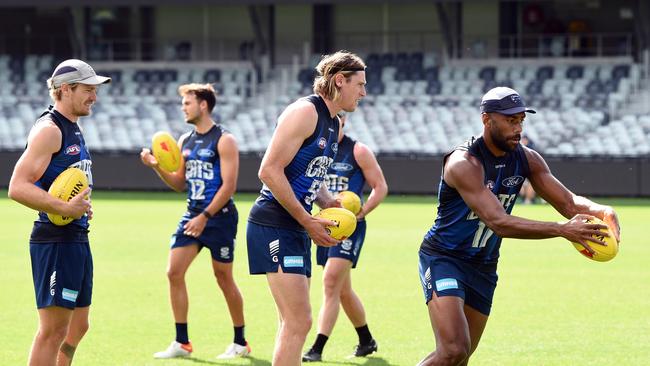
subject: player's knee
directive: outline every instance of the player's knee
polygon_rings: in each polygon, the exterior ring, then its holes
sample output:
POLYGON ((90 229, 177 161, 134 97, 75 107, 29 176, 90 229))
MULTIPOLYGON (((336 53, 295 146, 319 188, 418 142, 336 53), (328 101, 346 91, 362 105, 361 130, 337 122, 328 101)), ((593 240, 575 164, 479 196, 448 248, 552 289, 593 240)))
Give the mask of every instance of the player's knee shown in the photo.
POLYGON ((66 325, 60 325, 56 326, 44 327, 39 328, 38 336, 44 341, 50 343, 56 344, 57 346, 61 344, 65 339, 67 335, 68 329, 67 323, 66 325))
POLYGON ((342 303, 346 303, 351 301, 354 297, 354 293, 351 287, 347 286, 348 287, 345 286, 341 289, 340 294, 340 298, 342 303))
POLYGON ((341 289, 340 279, 339 276, 330 274, 326 274, 323 279, 323 286, 324 290, 327 295, 340 295, 341 289))
POLYGON ((184 272, 172 267, 171 267, 167 269, 167 276, 170 283, 182 283, 184 280, 184 272))
POLYGON ((293 316, 285 318, 284 325, 290 333, 300 336, 306 337, 310 330, 313 322, 312 317, 310 313, 306 313, 302 314, 294 314, 293 316))
POLYGON ((436 350, 436 353, 440 354, 444 360, 446 365, 456 365, 460 364, 469 357, 471 347, 468 340, 462 340, 449 343, 444 345, 442 349, 436 350))
POLYGON ((221 283, 222 282, 226 283, 224 282, 232 281, 232 272, 229 270, 225 268, 215 267, 213 267, 213 273, 217 280, 221 283))
POLYGON ((79 336, 80 339, 82 337, 88 332, 89 328, 89 323, 87 320, 85 321, 75 323, 74 329, 75 333, 79 336))

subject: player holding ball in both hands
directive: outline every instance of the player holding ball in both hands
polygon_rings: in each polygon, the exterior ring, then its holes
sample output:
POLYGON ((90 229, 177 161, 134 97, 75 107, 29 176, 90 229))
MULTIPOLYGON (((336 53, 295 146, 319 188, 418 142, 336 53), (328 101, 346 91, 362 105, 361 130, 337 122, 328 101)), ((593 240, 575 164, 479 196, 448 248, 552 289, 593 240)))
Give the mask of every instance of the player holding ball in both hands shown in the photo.
POLYGON ((43 112, 30 131, 26 148, 15 166, 9 185, 8 194, 10 198, 26 206, 39 211, 38 219, 34 223, 30 239, 30 254, 39 320, 39 327, 33 342, 29 358, 29 365, 70 365, 77 347, 89 327, 88 317, 92 297, 93 277, 93 262, 88 237, 89 221, 92 217, 92 209, 89 197, 90 187, 66 202, 50 196, 47 192, 57 177, 69 168, 78 168, 85 173, 92 188, 91 158, 78 122, 81 117, 90 115, 92 107, 97 100, 97 92, 100 84, 110 83, 110 78, 97 75, 90 65, 78 59, 69 59, 59 64, 47 82, 50 96, 55 104, 43 112), (48 217, 48 213, 75 218, 65 226, 57 226, 48 217))
POLYGON ((603 241, 594 238, 606 225, 584 222, 592 216, 602 219, 610 228, 609 234, 620 240, 620 228, 617 216, 612 207, 601 205, 574 194, 553 176, 543 158, 536 152, 520 144, 526 112, 536 113, 526 107, 522 99, 514 89, 498 87, 488 91, 481 100, 481 116, 484 127, 482 136, 470 139, 444 157, 438 196, 439 203, 437 217, 433 226, 424 237, 419 253, 419 268, 421 281, 435 338, 436 349, 421 361, 418 365, 467 365, 470 356, 476 350, 489 316, 497 280, 497 265, 502 238, 541 239, 561 236, 572 242, 581 243, 588 251, 594 252, 590 245, 606 245, 603 241), (510 214, 525 178, 528 178, 538 195, 553 206, 557 211, 569 220, 565 222, 545 222, 521 218, 510 214))
POLYGON ((318 245, 327 246, 337 245, 338 241, 329 236, 326 227, 334 225, 332 221, 312 216, 311 211, 314 201, 322 208, 337 206, 336 200, 328 193, 323 181, 338 149, 339 122, 336 114, 342 110, 350 112, 355 110, 359 101, 366 95, 365 65, 359 57, 349 52, 341 51, 323 57, 316 68, 318 74, 314 81, 314 94, 300 99, 288 106, 280 116, 275 130, 260 166, 259 177, 263 184, 261 193, 250 211, 247 229, 247 239, 250 274, 266 274, 267 281, 277 307, 280 322, 273 357, 273 365, 284 366, 301 364, 301 351, 312 323, 309 295, 309 278, 311 274, 311 239, 318 245))
POLYGON ((218 358, 225 359, 246 356, 251 352, 244 335, 243 299, 233 277, 233 266, 235 239, 237 230, 238 214, 232 198, 235 192, 239 165, 239 155, 235 137, 211 119, 211 113, 216 102, 215 92, 211 84, 187 84, 179 87, 179 93, 182 97, 182 110, 188 123, 194 126, 194 130, 181 136, 178 143, 185 162, 174 172, 168 172, 161 168, 149 149, 142 149, 141 158, 144 165, 151 167, 168 186, 176 191, 188 190, 188 209, 181 219, 176 232, 172 237, 167 273, 170 289, 170 299, 176 327, 176 338, 166 350, 154 354, 154 358, 188 357, 193 349, 189 340, 187 319, 188 309, 188 297, 185 281, 185 274, 189 266, 202 248, 207 247, 211 252, 213 270, 218 284, 224 295, 234 327, 234 340, 218 358))

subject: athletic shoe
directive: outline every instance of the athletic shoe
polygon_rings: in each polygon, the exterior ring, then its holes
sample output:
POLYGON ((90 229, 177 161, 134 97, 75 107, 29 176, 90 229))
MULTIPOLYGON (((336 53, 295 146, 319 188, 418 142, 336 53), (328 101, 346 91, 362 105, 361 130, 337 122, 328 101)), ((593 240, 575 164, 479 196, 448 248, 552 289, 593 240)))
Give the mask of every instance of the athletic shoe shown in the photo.
POLYGON ((371 338, 371 341, 367 344, 362 345, 360 344, 355 347, 355 351, 354 352, 353 357, 363 357, 371 354, 377 351, 378 350, 378 346, 375 340, 371 338))
POLYGON ((310 348, 302 357, 302 361, 305 362, 320 362, 322 359, 322 354, 317 352, 310 348))
POLYGON ((239 357, 245 357, 251 353, 251 349, 247 341, 245 347, 236 343, 233 343, 228 346, 223 354, 216 357, 219 359, 231 359, 239 357))
POLYGON ((173 341, 167 349, 163 351, 155 353, 153 358, 162 359, 181 357, 186 357, 190 356, 193 350, 191 343, 183 344, 176 341, 173 341))

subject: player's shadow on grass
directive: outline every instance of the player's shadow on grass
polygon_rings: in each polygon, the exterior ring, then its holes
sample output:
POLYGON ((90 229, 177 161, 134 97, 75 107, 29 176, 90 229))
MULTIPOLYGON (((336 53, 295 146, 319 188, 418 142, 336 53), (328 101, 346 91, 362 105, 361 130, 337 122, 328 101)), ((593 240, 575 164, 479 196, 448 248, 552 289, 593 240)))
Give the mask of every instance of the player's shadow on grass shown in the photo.
MULTIPOLYGON (((267 360, 257 359, 249 356, 235 360, 239 362, 236 363, 239 364, 243 361, 244 365, 259 366, 271 366, 271 362, 267 360)), ((233 365, 233 360, 218 361, 208 360, 199 358, 191 357, 187 357, 189 358, 184 358, 185 360, 193 362, 193 363, 211 365, 233 365)))
POLYGON ((325 360, 319 363, 314 363, 315 366, 318 365, 334 364, 339 365, 351 365, 374 366, 397 366, 396 364, 392 364, 387 361, 381 357, 371 356, 364 358, 354 358, 346 360, 339 361, 333 360, 325 360), (360 362, 353 362, 355 361, 362 361, 360 362))

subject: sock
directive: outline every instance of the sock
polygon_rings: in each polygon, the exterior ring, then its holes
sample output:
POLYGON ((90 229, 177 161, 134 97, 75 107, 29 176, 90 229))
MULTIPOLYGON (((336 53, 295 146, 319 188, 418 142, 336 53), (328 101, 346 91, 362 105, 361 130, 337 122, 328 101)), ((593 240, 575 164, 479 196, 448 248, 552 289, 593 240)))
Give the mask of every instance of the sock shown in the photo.
POLYGON ((328 340, 328 336, 319 333, 311 349, 312 350, 320 354, 322 354, 324 346, 328 340))
POLYGON ((355 329, 358 335, 359 339, 359 343, 360 345, 364 345, 369 344, 372 339, 372 336, 370 332, 367 323, 366 325, 356 328, 355 329))
POLYGON ((187 344, 189 343, 188 334, 188 324, 186 323, 175 323, 176 331, 176 341, 183 344, 187 344))
POLYGON ((244 334, 244 326, 240 326, 242 327, 234 327, 234 340, 233 342, 237 344, 242 346, 246 346, 246 342, 244 334))

